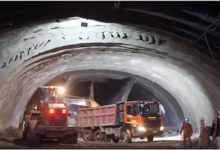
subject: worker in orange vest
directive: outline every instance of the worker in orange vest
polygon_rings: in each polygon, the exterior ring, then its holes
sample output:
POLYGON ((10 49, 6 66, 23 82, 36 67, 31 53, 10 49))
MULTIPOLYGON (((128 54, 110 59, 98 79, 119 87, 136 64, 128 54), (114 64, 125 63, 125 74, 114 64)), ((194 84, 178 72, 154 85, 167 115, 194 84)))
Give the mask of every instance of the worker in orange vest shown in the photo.
POLYGON ((216 138, 217 142, 217 149, 220 149, 220 111, 218 111, 218 116, 213 122, 213 130, 212 128, 213 132, 212 137, 215 138, 216 138))
POLYGON ((192 126, 189 122, 189 118, 186 118, 185 121, 185 123, 183 123, 181 128, 180 131, 180 135, 183 135, 183 142, 184 148, 186 143, 186 138, 188 141, 188 147, 191 147, 191 138, 193 131, 192 126), (182 133, 183 130, 183 134, 182 133))

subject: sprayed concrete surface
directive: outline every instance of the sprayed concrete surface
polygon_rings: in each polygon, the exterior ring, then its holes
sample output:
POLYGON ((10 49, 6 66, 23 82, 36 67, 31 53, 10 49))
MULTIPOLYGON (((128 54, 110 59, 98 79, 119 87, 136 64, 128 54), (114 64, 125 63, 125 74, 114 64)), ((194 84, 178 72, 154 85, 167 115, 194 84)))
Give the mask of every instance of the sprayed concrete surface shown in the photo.
POLYGON ((138 76, 145 78, 159 85, 172 95, 177 101, 183 112, 184 116, 191 118, 191 122, 194 127, 198 125, 201 118, 205 118, 206 123, 211 123, 218 108, 220 94, 218 85, 219 71, 214 64, 209 59, 199 55, 194 51, 185 43, 166 35, 148 30, 115 24, 109 24, 92 21, 90 21, 88 28, 80 27, 81 21, 87 21, 80 18, 70 18, 66 20, 60 20, 60 24, 52 21, 42 24, 33 24, 28 27, 23 27, 8 31, 1 35, 0 54, 0 64, 2 64, 0 71, 0 129, 5 129, 12 126, 17 128, 22 121, 24 112, 29 99, 37 87, 43 85, 57 76, 66 72, 81 70, 101 70, 116 71, 138 76))

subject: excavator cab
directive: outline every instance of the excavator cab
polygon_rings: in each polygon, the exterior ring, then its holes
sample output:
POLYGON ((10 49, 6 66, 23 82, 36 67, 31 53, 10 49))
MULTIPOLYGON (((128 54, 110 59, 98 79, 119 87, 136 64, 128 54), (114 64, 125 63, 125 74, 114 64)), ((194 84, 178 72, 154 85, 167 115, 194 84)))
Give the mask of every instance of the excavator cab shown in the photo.
POLYGON ((59 97, 63 97, 65 93, 64 90, 64 88, 63 87, 51 86, 42 86, 44 87, 39 87, 37 90, 39 97, 40 101, 51 101, 51 97, 55 95, 59 97))
POLYGON ((62 98, 65 96, 65 92, 63 87, 53 86, 43 86, 39 87, 36 91, 35 90, 34 97, 36 97, 34 104, 32 106, 32 110, 40 111, 42 110, 43 102, 51 102, 49 101, 58 102, 62 102, 62 98))

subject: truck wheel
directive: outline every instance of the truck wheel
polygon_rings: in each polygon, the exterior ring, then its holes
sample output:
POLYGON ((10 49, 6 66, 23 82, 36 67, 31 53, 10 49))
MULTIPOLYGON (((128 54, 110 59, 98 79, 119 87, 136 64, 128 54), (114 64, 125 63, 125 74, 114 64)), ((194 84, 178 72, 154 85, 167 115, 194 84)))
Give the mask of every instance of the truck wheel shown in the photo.
POLYGON ((119 142, 119 138, 112 138, 112 139, 114 143, 118 143, 119 142))
POLYGON ((126 128, 125 127, 122 131, 122 135, 124 140, 129 143, 133 143, 132 142, 131 132, 130 129, 126 128))
POLYGON ((77 134, 73 134, 75 135, 67 136, 65 139, 66 143, 71 144, 77 144, 78 139, 78 135, 77 134))
POLYGON ((94 140, 97 141, 104 141, 103 132, 102 134, 100 130, 96 130, 94 134, 94 140))
POLYGON ((37 123, 37 120, 30 120, 28 124, 28 135, 27 133, 28 137, 28 141, 30 145, 39 145, 41 140, 40 137, 35 134, 34 130, 37 123))
POLYGON ((84 141, 93 141, 93 135, 92 130, 85 130, 83 134, 83 137, 84 141))
POLYGON ((148 141, 151 142, 153 141, 153 136, 147 136, 148 141))

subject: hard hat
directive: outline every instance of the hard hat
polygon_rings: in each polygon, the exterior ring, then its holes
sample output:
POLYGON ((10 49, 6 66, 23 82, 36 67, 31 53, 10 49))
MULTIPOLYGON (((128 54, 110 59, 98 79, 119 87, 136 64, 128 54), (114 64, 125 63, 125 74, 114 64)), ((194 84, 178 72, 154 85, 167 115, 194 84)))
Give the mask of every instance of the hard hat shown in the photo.
POLYGON ((186 123, 189 123, 189 118, 185 118, 186 123))

